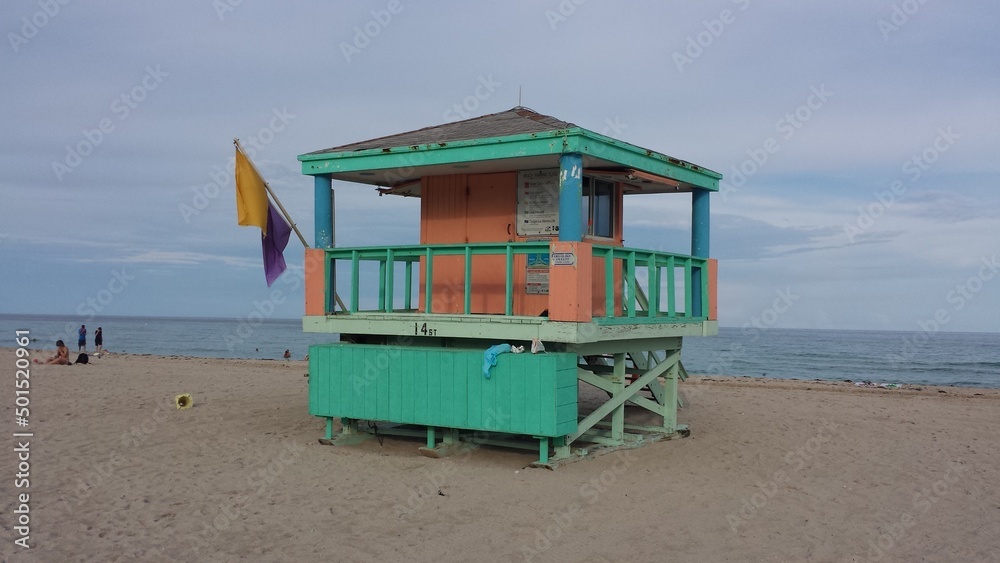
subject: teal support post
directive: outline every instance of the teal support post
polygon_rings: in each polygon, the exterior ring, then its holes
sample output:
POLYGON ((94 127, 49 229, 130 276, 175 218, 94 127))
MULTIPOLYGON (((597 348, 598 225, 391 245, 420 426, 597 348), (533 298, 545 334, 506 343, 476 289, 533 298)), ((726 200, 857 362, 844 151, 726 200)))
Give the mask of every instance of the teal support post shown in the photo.
POLYGON ((333 246, 334 235, 333 230, 333 202, 332 177, 328 174, 314 176, 314 217, 315 221, 314 236, 316 248, 328 248, 333 246))
POLYGON ((582 174, 583 168, 582 155, 577 153, 560 155, 559 190, 559 226, 558 240, 563 241, 581 241, 584 231, 582 220, 582 174))
MULTIPOLYGON (((330 248, 335 246, 332 177, 328 174, 314 176, 314 248, 330 248)), ((336 263, 328 260, 325 275, 327 286, 325 311, 329 312, 335 310, 336 297, 337 293, 336 284, 336 263)))
POLYGON ((710 209, 709 197, 711 192, 707 190, 695 188, 692 193, 692 228, 691 255, 700 258, 709 258, 710 209))
POLYGON ((427 442, 426 447, 430 449, 434 449, 436 445, 435 427, 431 426, 427 426, 427 442))
MULTIPOLYGON (((692 192, 692 222, 691 255, 700 258, 709 258, 710 215, 709 190, 695 188, 692 192)), ((692 285, 688 292, 692 298, 692 309, 689 313, 695 317, 701 317, 707 315, 707 311, 703 311, 702 287, 703 275, 702 268, 693 271, 691 281, 692 285)))
POLYGON ((332 439, 333 429, 333 417, 326 417, 325 439, 330 440, 332 439))

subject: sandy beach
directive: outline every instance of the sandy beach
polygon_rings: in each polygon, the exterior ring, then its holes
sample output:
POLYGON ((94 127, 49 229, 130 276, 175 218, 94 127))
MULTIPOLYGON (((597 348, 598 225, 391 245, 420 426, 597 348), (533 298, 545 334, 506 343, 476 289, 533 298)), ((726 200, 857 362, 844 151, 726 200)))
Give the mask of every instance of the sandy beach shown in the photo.
MULTIPOLYGON (((0 552, 3 561, 236 561, 788 561, 1000 561, 1000 453, 995 435, 1000 414, 1000 390, 926 387, 895 390, 862 388, 846 383, 695 376, 681 387, 687 404, 678 417, 690 426, 691 436, 587 459, 550 470, 525 468, 535 457, 526 452, 480 447, 446 460, 418 456, 420 442, 395 437, 342 448, 319 445, 324 422, 307 414, 307 365, 301 361, 226 360, 110 354, 85 366, 32 365, 29 428, 15 427, 14 376, 7 377, 2 499, 4 540, 0 552), (14 489, 18 461, 12 432, 30 430, 30 488, 14 489), (30 492, 30 550, 15 546, 14 513, 20 492, 30 492), (175 410, 174 396, 191 393, 195 407, 175 410)), ((13 373, 14 351, 6 348, 0 355, 13 373)))

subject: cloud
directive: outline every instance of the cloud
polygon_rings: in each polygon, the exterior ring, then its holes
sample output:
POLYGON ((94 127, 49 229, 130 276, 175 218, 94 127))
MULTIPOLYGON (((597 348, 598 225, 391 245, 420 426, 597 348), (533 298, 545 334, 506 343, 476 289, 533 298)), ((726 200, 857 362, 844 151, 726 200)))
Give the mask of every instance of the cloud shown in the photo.
POLYGON ((213 264, 221 264, 226 266, 242 268, 261 268, 261 260, 254 261, 238 256, 231 256, 182 251, 144 251, 135 254, 111 257, 87 258, 76 258, 75 261, 82 262, 101 262, 121 264, 137 264, 190 265, 213 264))

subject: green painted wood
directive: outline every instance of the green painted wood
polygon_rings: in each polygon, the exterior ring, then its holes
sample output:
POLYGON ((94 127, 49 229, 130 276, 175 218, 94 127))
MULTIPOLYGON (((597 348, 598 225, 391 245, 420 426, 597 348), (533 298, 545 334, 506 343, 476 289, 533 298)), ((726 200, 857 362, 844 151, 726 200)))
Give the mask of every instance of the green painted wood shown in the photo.
POLYGON ((636 281, 635 277, 636 253, 632 251, 627 254, 626 261, 626 279, 628 296, 626 306, 626 315, 630 318, 636 317, 636 281))
POLYGON ((328 255, 324 255, 324 279, 326 283, 324 299, 324 313, 335 311, 336 282, 335 269, 333 269, 333 259, 328 255))
POLYGON ((350 312, 357 312, 359 308, 359 290, 360 270, 359 265, 360 255, 358 251, 351 251, 352 269, 352 287, 350 312))
MULTIPOLYGON (((405 312, 414 312, 411 307, 412 285, 412 265, 422 258, 425 264, 424 286, 425 290, 424 303, 425 313, 433 314, 433 266, 435 258, 442 256, 463 256, 465 260, 465 280, 463 284, 463 314, 470 317, 474 289, 472 282, 472 264, 474 255, 505 256, 505 316, 513 316, 513 256, 548 250, 546 242, 526 243, 482 243, 439 245, 417 245, 382 247, 338 248, 327 249, 328 271, 333 273, 337 260, 350 260, 352 281, 350 313, 395 313, 395 266, 402 261, 406 266, 405 312), (360 264, 367 261, 379 262, 378 309, 360 312, 360 264)), ((670 323, 679 318, 686 320, 707 320, 708 276, 701 276, 701 298, 705 315, 693 318, 694 270, 704 271, 707 267, 706 259, 647 250, 595 245, 594 256, 605 260, 604 279, 606 287, 614 288, 614 273, 616 266, 621 268, 624 291, 622 311, 615 308, 616 296, 614 290, 605 292, 605 324, 670 323), (646 266, 650 298, 646 297, 636 278, 636 268, 646 266), (684 289, 681 299, 685 310, 679 312, 675 284, 678 275, 683 275, 684 289), (660 310, 662 302, 662 268, 666 268, 667 309, 664 315, 660 310)), ((327 289, 326 302, 333 304, 332 285, 327 289)))
POLYGON ((383 310, 388 311, 394 310, 394 272, 395 268, 394 253, 393 248, 387 248, 386 254, 385 269, 384 290, 383 288, 385 306, 383 310))
POLYGON ((433 313, 432 309, 433 269, 433 247, 427 246, 425 252, 425 312, 429 314, 433 313))
POLYGON ((684 259, 684 289, 685 287, 684 298, 685 307, 684 314, 685 317, 692 317, 693 307, 693 297, 691 289, 692 281, 692 265, 690 259, 684 259))
POLYGON ((675 258, 671 255, 667 261, 667 290, 668 310, 667 312, 669 317, 676 317, 676 299, 675 294, 676 290, 675 269, 675 258))
POLYGON ((537 436, 561 436, 576 430, 577 417, 575 353, 501 354, 489 380, 482 376, 483 350, 347 344, 338 343, 310 347, 310 413, 317 416, 372 420, 450 428, 505 432, 537 436))
POLYGON ((471 248, 467 246, 465 249, 464 272, 464 305, 463 310, 465 314, 471 314, 472 284, 472 253, 471 248))
POLYGON ((507 245, 505 249, 505 314, 509 316, 513 314, 513 245, 507 245))
MULTIPOLYGON (((387 261, 379 261, 379 281, 378 304, 378 311, 387 311, 387 264, 387 261)), ((391 309, 391 304, 388 305, 391 309)))
MULTIPOLYGON (((381 170, 386 172, 413 167, 413 158, 418 155, 421 165, 453 164, 491 160, 551 155, 555 157, 564 153, 579 153, 589 155, 624 166, 671 178, 712 191, 718 191, 721 174, 674 158, 578 127, 563 130, 485 138, 412 146, 299 155, 298 159, 302 164, 302 173, 306 175, 330 174, 336 178, 338 173, 381 170)), ((385 183, 383 179, 376 176, 373 181, 385 183)))
POLYGON ((405 290, 404 299, 404 310, 412 310, 411 300, 412 292, 412 261, 405 261, 404 278, 404 286, 405 290))
POLYGON ((615 317, 615 295, 614 272, 614 263, 612 249, 607 247, 603 253, 605 264, 605 317, 615 317))
POLYGON ((647 304, 646 308, 648 316, 653 317, 658 316, 660 309, 660 269, 657 265, 656 256, 650 256, 647 260, 648 282, 647 280, 648 291, 647 304))

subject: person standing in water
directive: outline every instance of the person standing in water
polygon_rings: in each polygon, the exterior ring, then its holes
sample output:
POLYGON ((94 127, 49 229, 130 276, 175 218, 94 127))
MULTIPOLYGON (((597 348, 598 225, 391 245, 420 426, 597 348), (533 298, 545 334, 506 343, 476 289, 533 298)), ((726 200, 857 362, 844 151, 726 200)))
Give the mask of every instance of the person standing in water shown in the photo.
POLYGON ((85 325, 81 325, 80 329, 78 329, 78 352, 86 352, 86 339, 87 331, 85 325))
POLYGON ((102 354, 103 342, 103 336, 102 327, 98 327, 94 334, 94 342, 96 347, 96 351, 97 355, 102 354))

